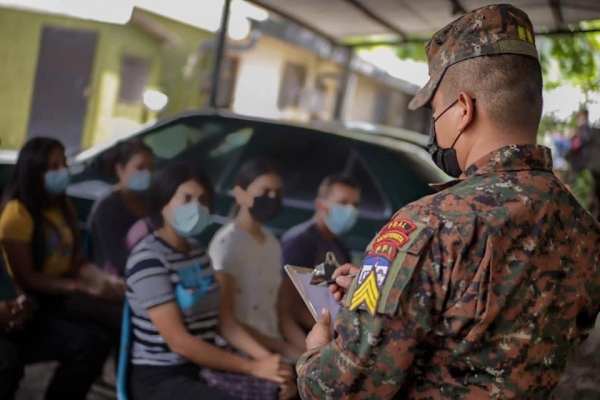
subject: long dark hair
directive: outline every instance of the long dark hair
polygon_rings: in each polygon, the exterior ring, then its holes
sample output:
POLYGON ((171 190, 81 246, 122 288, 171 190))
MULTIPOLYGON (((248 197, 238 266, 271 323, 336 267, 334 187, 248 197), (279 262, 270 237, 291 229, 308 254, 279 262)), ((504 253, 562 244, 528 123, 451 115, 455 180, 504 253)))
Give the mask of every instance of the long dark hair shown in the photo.
POLYGON ((155 227, 160 228, 164 223, 161 212, 164 207, 169 203, 180 185, 191 180, 195 181, 202 186, 206 193, 208 200, 208 207, 211 211, 215 193, 214 188, 208 177, 199 167, 185 163, 175 163, 167 166, 158 172, 155 177, 150 194, 150 216, 155 227))
POLYGON ((107 156, 104 172, 109 176, 116 181, 118 177, 116 173, 116 165, 123 167, 137 154, 144 152, 146 152, 154 156, 152 149, 141 140, 137 138, 119 142, 117 144, 107 156))
MULTIPOLYGON (((53 226, 49 221, 45 221, 42 212, 44 202, 48 197, 43 176, 47 170, 50 153, 58 148, 64 151, 65 149, 62 143, 55 139, 42 137, 38 137, 29 140, 20 151, 18 159, 2 197, 2 209, 10 200, 18 200, 27 210, 33 221, 32 252, 35 269, 39 271, 43 266, 45 250, 45 224, 58 232, 58 227, 53 226)), ((75 252, 79 247, 80 241, 76 218, 73 213, 65 194, 59 196, 60 209, 72 233, 75 252)))
MULTIPOLYGON (((255 180, 264 175, 268 175, 273 174, 281 176, 281 175, 270 160, 262 158, 248 160, 244 163, 239 170, 235 180, 235 186, 238 186, 245 191, 255 180)), ((228 217, 232 219, 236 217, 239 212, 240 208, 239 204, 235 201, 228 217)))

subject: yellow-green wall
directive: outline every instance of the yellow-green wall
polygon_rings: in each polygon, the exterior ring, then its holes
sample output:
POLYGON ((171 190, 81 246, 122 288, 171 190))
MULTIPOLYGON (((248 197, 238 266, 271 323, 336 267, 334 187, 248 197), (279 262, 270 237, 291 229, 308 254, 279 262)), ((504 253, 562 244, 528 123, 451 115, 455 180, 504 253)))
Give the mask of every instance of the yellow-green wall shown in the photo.
POLYGON ((143 10, 135 10, 148 17, 177 36, 182 41, 177 45, 165 46, 162 53, 162 71, 160 84, 163 90, 169 97, 169 102, 162 114, 168 114, 199 107, 203 105, 206 94, 201 91, 201 81, 202 73, 210 72, 212 68, 211 62, 202 64, 202 60, 199 61, 189 79, 184 78, 183 70, 190 56, 197 55, 201 44, 207 40, 215 37, 213 33, 143 10))
POLYGON ((125 55, 133 56, 150 60, 152 67, 147 84, 147 88, 159 89, 161 62, 161 43, 155 39, 149 37, 134 27, 128 25, 120 26, 112 25, 104 34, 104 38, 101 49, 96 53, 101 57, 97 62, 98 74, 94 74, 95 87, 98 91, 93 98, 93 103, 90 107, 91 111, 88 119, 92 125, 90 129, 92 134, 84 136, 83 146, 87 147, 105 141, 115 134, 115 122, 119 119, 127 119, 133 122, 142 122, 143 105, 136 106, 118 103, 118 96, 120 85, 120 78, 121 58, 125 55))
POLYGON ((162 59, 161 43, 155 38, 149 36, 130 25, 117 25, 47 14, 12 9, 0 8, 0 111, 0 148, 18 149, 26 139, 42 29, 46 25, 55 27, 93 31, 98 34, 86 117, 81 142, 83 148, 108 138, 113 132, 115 118, 124 117, 131 120, 141 118, 141 107, 124 106, 117 104, 121 55, 126 54, 151 59, 152 67, 148 87, 160 89, 160 66, 162 59))

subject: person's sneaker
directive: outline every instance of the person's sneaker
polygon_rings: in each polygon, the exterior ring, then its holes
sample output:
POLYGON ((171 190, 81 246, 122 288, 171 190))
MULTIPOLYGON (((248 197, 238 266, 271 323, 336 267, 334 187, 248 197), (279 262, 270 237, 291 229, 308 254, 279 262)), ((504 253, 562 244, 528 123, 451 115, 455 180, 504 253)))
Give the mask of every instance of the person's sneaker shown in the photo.
POLYGON ((102 396, 108 399, 117 399, 116 392, 116 386, 108 382, 101 378, 98 378, 92 386, 91 392, 102 396))

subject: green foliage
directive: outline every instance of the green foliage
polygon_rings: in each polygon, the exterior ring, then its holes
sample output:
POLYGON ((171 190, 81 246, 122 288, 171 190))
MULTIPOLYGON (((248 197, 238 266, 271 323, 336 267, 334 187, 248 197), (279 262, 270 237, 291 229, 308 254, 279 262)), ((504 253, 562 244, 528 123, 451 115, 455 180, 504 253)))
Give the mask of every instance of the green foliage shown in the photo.
MULTIPOLYGON (((546 79, 546 89, 553 89, 565 83, 569 83, 583 91, 587 99, 591 93, 600 91, 600 33, 573 34, 555 35, 537 38, 541 64, 546 77, 550 77, 553 68, 558 69, 558 79, 546 79)), ((572 30, 583 30, 600 29, 600 20, 583 22, 568 27, 572 30)))
POLYGON ((425 49, 427 42, 426 40, 420 40, 423 38, 408 38, 410 42, 396 45, 391 44, 382 44, 390 40, 389 36, 381 35, 373 35, 365 37, 363 36, 346 38, 344 41, 344 45, 355 46, 358 48, 370 48, 380 46, 387 46, 395 48, 398 58, 402 59, 418 61, 427 61, 425 49))
POLYGON ((571 186, 571 190, 573 194, 579 202, 583 207, 589 210, 590 204, 591 191, 594 184, 594 180, 592 175, 590 171, 584 169, 584 171, 577 173, 576 177, 574 181, 571 186))
POLYGON ((417 61, 427 61, 426 53, 425 48, 426 43, 408 43, 398 47, 397 46, 396 53, 399 59, 409 59, 417 61))
MULTIPOLYGON (((541 36, 535 37, 540 55, 540 60, 545 77, 545 89, 550 90, 567 83, 581 89, 587 98, 591 93, 600 91, 600 32, 593 32, 589 33, 581 33, 541 36), (550 71, 558 71, 558 76, 552 80, 548 78, 553 75, 550 71)), ((426 41, 421 42, 417 40, 395 46, 397 55, 401 59, 409 59, 417 61, 427 61, 425 50, 426 41)), ((344 42, 349 45, 359 44, 363 47, 369 47, 369 41, 375 46, 381 45, 382 37, 374 36, 350 38, 344 42)), ((568 26, 568 30, 575 31, 600 29, 600 20, 582 22, 568 26)))

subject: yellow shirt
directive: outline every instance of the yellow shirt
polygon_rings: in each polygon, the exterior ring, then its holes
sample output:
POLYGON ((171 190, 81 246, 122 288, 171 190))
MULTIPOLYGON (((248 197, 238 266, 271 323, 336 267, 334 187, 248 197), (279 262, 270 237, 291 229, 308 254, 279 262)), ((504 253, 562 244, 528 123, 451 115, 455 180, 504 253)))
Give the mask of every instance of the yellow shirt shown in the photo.
MULTIPOLYGON (((41 272, 50 276, 61 276, 71 268, 74 251, 74 238, 69 226, 60 209, 49 209, 43 211, 42 216, 51 224, 45 223, 45 238, 43 267, 41 272)), ((23 204, 17 200, 13 200, 7 203, 0 217, 0 241, 5 240, 9 240, 29 243, 32 241, 34 225, 31 216, 23 204)), ((12 266, 8 266, 12 270, 12 266)))

